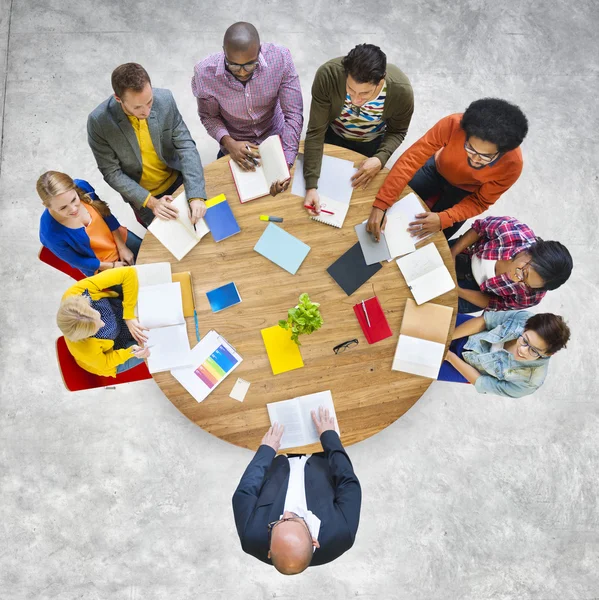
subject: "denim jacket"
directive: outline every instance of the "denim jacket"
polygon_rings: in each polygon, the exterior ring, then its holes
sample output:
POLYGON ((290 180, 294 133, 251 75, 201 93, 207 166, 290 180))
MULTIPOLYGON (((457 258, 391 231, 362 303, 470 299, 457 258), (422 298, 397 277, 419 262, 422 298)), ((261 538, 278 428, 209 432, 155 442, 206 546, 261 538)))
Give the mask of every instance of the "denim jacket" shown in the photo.
POLYGON ((524 332, 526 321, 534 314, 527 311, 507 311, 493 312, 485 311, 483 315, 487 330, 469 337, 464 347, 462 358, 482 374, 474 384, 477 392, 494 394, 516 398, 531 394, 542 385, 547 373, 549 358, 541 358, 529 361, 518 361, 508 352, 504 350, 492 352, 490 347, 492 343, 508 342, 517 338, 524 332))

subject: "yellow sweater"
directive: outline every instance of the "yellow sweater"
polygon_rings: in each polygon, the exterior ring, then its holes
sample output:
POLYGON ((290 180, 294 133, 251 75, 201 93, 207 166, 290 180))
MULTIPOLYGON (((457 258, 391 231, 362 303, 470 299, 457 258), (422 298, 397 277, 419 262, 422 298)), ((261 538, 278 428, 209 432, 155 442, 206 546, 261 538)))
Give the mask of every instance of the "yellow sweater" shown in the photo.
MULTIPOLYGON (((123 293, 123 320, 135 318, 134 309, 137 301, 138 291, 137 273, 134 267, 122 267, 114 269, 108 269, 93 276, 79 281, 65 292, 63 299, 75 295, 81 295, 86 289, 94 301, 107 297, 117 297, 118 293, 105 289, 118 285, 122 285, 123 293)), ((113 350, 114 341, 110 340, 91 337, 75 342, 71 341, 65 337, 67 346, 79 366, 92 373, 99 375, 116 377, 116 367, 124 363, 133 356, 132 349, 113 350)))

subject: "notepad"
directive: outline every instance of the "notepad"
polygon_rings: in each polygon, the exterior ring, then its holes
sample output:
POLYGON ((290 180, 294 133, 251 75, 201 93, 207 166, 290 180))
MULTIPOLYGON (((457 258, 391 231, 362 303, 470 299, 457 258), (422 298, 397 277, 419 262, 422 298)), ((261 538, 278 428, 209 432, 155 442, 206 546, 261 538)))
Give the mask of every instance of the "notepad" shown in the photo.
MULTIPOLYGON (((357 171, 352 161, 346 160, 326 155, 322 155, 320 175, 318 182, 318 191, 320 198, 328 198, 349 205, 353 191, 351 183, 351 178, 357 171)), ((303 177, 304 155, 299 153, 296 158, 294 176, 291 189, 292 194, 304 197, 306 193, 304 175, 303 177)))
POLYGON ((218 312, 241 302, 242 301, 234 281, 225 285, 207 292, 206 294, 211 308, 213 312, 218 312))
POLYGON ((455 288, 455 284, 448 270, 445 266, 442 258, 434 243, 430 243, 425 246, 406 256, 399 258, 396 262, 412 293, 417 304, 422 304, 455 288))
POLYGON ((204 218, 211 232, 215 242, 219 242, 240 232, 240 228, 236 220, 224 194, 221 194, 206 201, 207 211, 204 218))
POLYGON ((437 380, 438 373, 445 354, 445 345, 454 309, 445 306, 429 303, 418 307, 412 299, 408 298, 406 304, 397 346, 392 365, 392 370, 405 372, 437 380))
POLYGON ((286 231, 273 223, 269 223, 262 235, 253 249, 266 258, 292 274, 295 274, 306 257, 310 250, 309 246, 286 231))
POLYGON ((147 360, 150 373, 160 372, 190 364, 190 348, 184 316, 180 282, 170 282, 155 285, 145 286, 139 289, 138 298, 138 309, 140 325, 149 328, 147 346, 151 346, 150 355, 147 360))
POLYGON ((392 217, 387 219, 386 228, 381 233, 379 242, 375 241, 374 236, 366 230, 367 220, 355 226, 356 233, 363 251, 366 263, 372 264, 407 254, 416 250, 414 242, 407 230, 409 223, 406 216, 400 212, 396 212, 392 217))
POLYGON ((148 227, 148 231, 152 233, 173 255, 178 261, 182 260, 209 231, 209 228, 204 219, 200 219, 194 228, 190 218, 188 201, 184 192, 173 199, 171 204, 179 210, 178 219, 166 220, 156 217, 148 227))
POLYGON ((294 398, 295 399, 266 404, 271 424, 278 423, 284 425, 284 430, 281 442, 280 449, 297 447, 319 442, 320 438, 312 419, 311 414, 312 409, 318 412, 319 407, 328 408, 335 420, 335 430, 340 434, 331 392, 331 390, 320 392, 294 398))
POLYGON ((366 231, 366 221, 354 226, 363 254, 366 265, 372 265, 388 259, 390 258, 389 250, 384 240, 384 233, 381 234, 381 242, 376 242, 372 234, 366 231))
POLYGON ((358 289, 375 274, 382 269, 382 265, 378 263, 367 266, 359 241, 346 252, 330 266, 326 269, 329 274, 348 296, 352 294, 358 289))
MULTIPOLYGON (((415 193, 409 193, 403 198, 396 202, 387 210, 386 215, 388 220, 395 217, 398 214, 402 214, 407 225, 415 220, 417 214, 428 212, 430 212, 428 208, 423 205, 415 193)), ((433 235, 435 234, 432 233, 420 239, 412 237, 407 231, 406 233, 411 239, 413 244, 417 244, 421 243, 433 235)), ((396 256, 401 256, 397 254, 389 259, 390 261, 396 256)))
POLYGON ((172 273, 172 282, 179 282, 181 287, 182 302, 183 308, 183 313, 185 317, 193 317, 194 313, 195 305, 192 280, 190 272, 184 272, 180 273, 172 273))
POLYGON ((349 210, 349 203, 340 202, 321 195, 320 198, 320 205, 321 209, 328 210, 334 214, 329 214, 322 212, 317 216, 310 217, 315 221, 338 228, 342 227, 346 216, 349 210))
POLYGON ((355 304, 353 308, 366 339, 369 344, 375 343, 391 336, 392 332, 380 303, 378 297, 374 296, 362 302, 355 304))
POLYGON ((292 331, 283 329, 277 325, 261 330, 261 333, 267 353, 271 368, 274 375, 300 368, 304 366, 299 346, 291 339, 292 331))
POLYGON ((190 352, 190 366, 170 370, 173 377, 194 397, 197 402, 201 402, 234 370, 239 366, 243 359, 229 342, 212 329, 202 339, 190 352))
MULTIPOLYGON (((160 263, 153 263, 134 266, 137 274, 138 282, 138 287, 140 291, 145 287, 160 284, 172 282, 171 267, 170 263, 166 262, 160 263)), ((134 314, 139 318, 138 302, 134 309, 134 314)), ((139 291, 138 293, 138 300, 139 298, 139 291)))
POLYGON ((276 181, 285 180, 291 177, 279 135, 274 135, 269 137, 258 146, 260 155, 259 161, 260 165, 255 167, 255 171, 245 171, 234 161, 230 159, 229 164, 241 204, 270 194, 270 186, 276 181))

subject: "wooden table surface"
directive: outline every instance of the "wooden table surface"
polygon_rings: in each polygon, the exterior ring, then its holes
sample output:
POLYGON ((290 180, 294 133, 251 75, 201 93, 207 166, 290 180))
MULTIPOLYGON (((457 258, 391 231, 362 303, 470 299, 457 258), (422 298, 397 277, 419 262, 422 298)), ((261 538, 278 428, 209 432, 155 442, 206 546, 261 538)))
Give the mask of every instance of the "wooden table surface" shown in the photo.
MULTIPOLYGON (((406 299, 411 295, 395 262, 385 263, 379 272, 348 298, 325 270, 358 240, 353 227, 368 218, 376 191, 381 187, 388 169, 383 169, 365 190, 355 190, 343 228, 339 229, 312 221, 302 206, 302 199, 287 192, 274 198, 270 195, 241 205, 228 164, 227 156, 204 167, 208 198, 224 192, 242 232, 216 244, 208 234, 180 263, 149 232, 145 236, 137 263, 171 262, 173 273, 191 270, 201 335, 213 328, 235 347, 244 360, 202 403, 198 403, 168 372, 155 374, 154 378, 168 399, 186 416, 208 432, 233 444, 255 450, 270 425, 266 404, 331 389, 343 445, 348 446, 376 434, 404 414, 428 388, 432 380, 391 370, 406 299), (273 376, 260 333, 261 329, 277 324, 297 302, 302 292, 307 292, 313 302, 319 302, 324 325, 312 335, 300 337, 304 368, 273 376), (283 228, 312 248, 296 274, 292 275, 252 250, 268 223, 259 220, 260 213, 284 217, 283 228), (352 308, 354 304, 373 295, 373 285, 393 332, 391 337, 372 345, 367 344, 352 308), (236 283, 243 302, 218 313, 212 313, 205 292, 232 281, 236 283), (239 376, 252 383, 243 403, 228 395, 239 376), (360 344, 339 355, 334 354, 333 346, 356 337, 360 344)), ((432 238, 455 280, 455 271, 447 243, 441 232, 432 238)), ((358 162, 364 157, 356 153, 333 145, 325 145, 325 154, 358 162)), ((447 343, 451 338, 457 310, 457 292, 453 290, 433 300, 456 309, 447 343)), ((193 318, 187 318, 188 335, 192 347, 196 344, 193 318)), ((313 452, 321 450, 320 443, 286 451, 313 452)))

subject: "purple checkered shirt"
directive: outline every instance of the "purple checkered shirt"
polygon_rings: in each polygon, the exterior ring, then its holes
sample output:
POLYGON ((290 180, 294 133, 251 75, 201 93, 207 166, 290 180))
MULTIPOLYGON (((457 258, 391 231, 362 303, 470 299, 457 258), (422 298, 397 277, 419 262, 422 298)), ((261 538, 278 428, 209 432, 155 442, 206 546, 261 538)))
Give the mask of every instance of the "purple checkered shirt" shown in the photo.
MULTIPOLYGON (((235 140, 259 144, 268 137, 276 134, 280 136, 287 163, 292 166, 297 154, 303 122, 303 103, 299 77, 295 69, 290 52, 287 48, 269 43, 261 44, 259 64, 250 80, 244 85, 225 69, 224 52, 211 55, 196 65, 191 83, 193 93, 197 100, 199 116, 209 135, 220 143, 223 136, 229 135, 235 140)), ((221 151, 227 152, 221 145, 221 151)))
MULTIPOLYGON (((473 222, 472 227, 481 237, 478 241, 465 251, 467 253, 488 260, 509 260, 519 253, 529 248, 536 240, 536 236, 528 226, 511 217, 487 217, 473 222)), ((546 291, 532 289, 523 284, 512 281, 507 274, 503 274, 486 280, 480 287, 482 292, 490 294, 490 301, 486 310, 493 311, 524 309, 537 305, 545 295, 546 291)))

